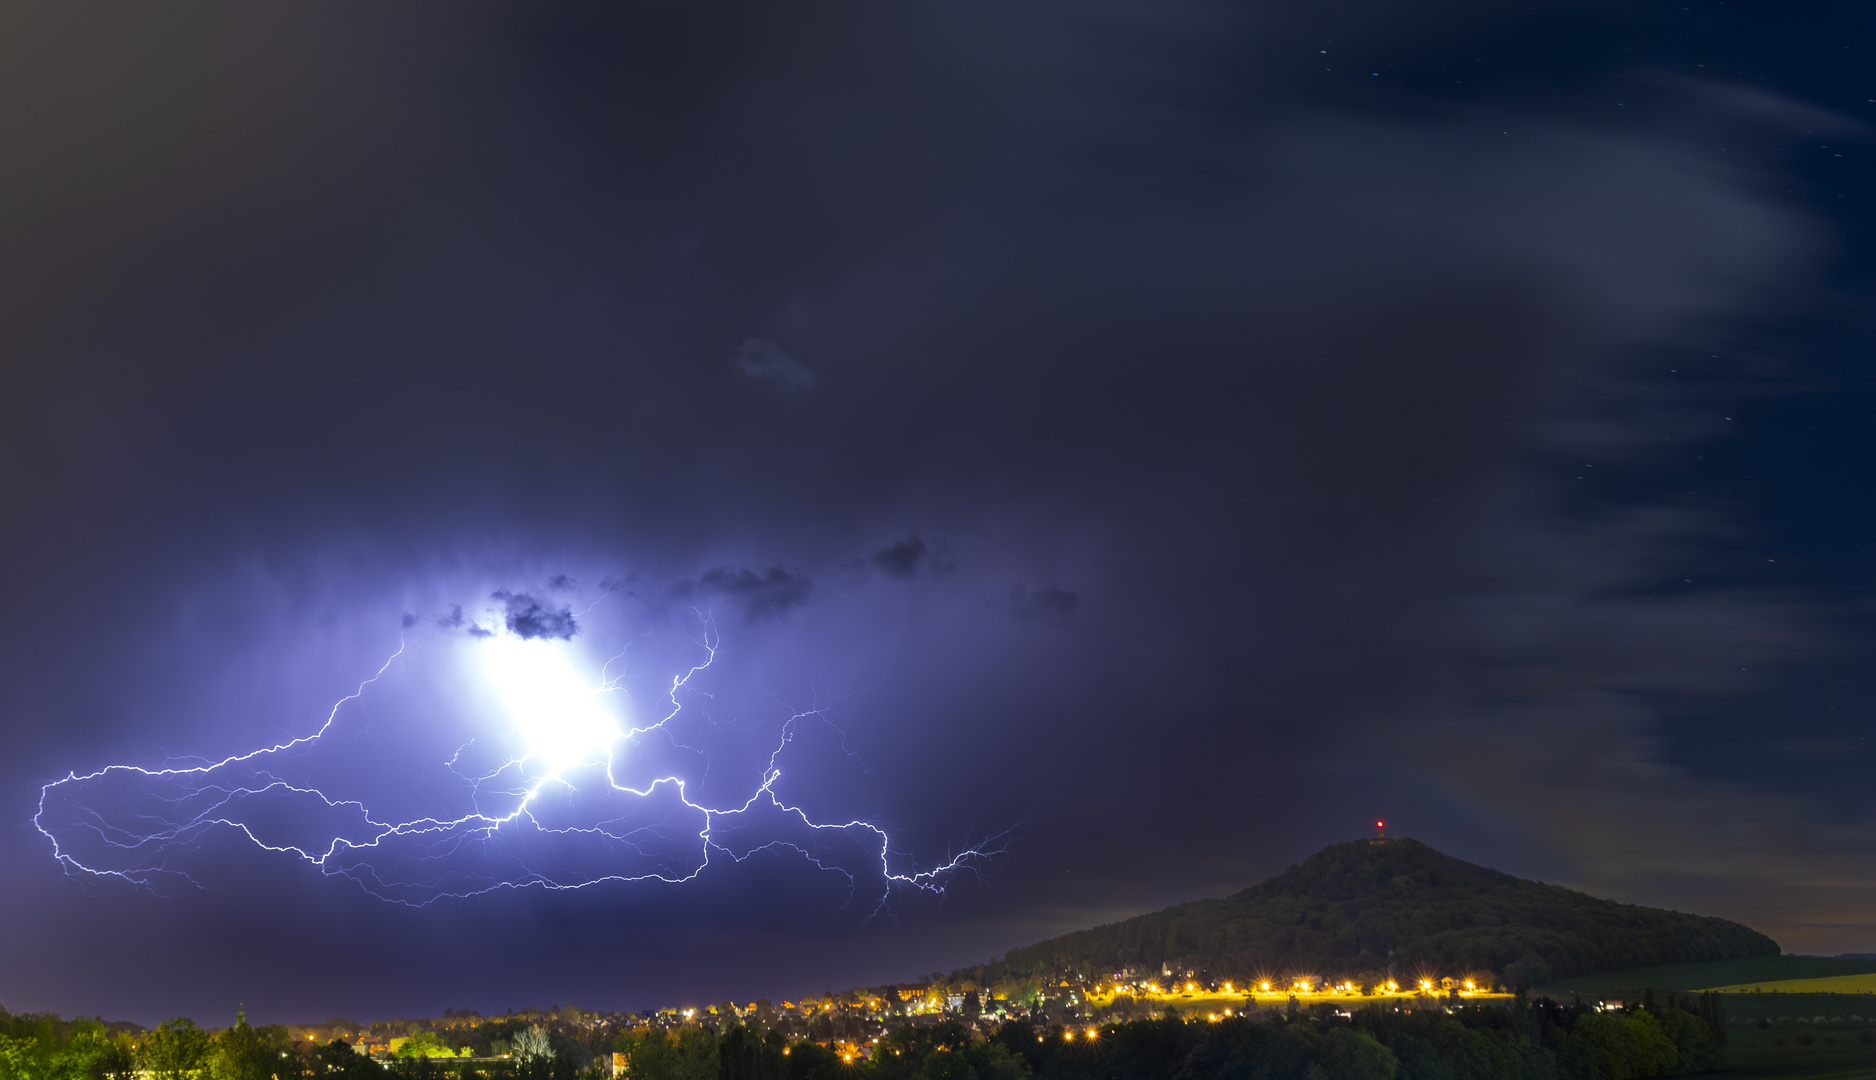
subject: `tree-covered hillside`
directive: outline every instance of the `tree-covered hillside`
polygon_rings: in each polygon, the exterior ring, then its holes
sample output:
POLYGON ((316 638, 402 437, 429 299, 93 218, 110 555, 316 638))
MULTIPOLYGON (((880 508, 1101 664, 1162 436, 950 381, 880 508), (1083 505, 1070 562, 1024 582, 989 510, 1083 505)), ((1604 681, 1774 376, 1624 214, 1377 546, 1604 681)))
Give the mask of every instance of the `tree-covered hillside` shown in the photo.
POLYGON ((1538 985, 1569 976, 1616 969, 1779 954, 1777 942, 1743 925, 1721 919, 1617 903, 1556 886, 1528 881, 1451 857, 1412 839, 1376 839, 1332 845, 1282 874, 1223 899, 1197 901, 1013 950, 997 962, 962 974, 988 984, 1072 972, 1092 977, 1134 965, 1158 975, 1162 964, 1205 970, 1222 979, 1310 972, 1330 979, 1488 973, 1510 984, 1538 985))

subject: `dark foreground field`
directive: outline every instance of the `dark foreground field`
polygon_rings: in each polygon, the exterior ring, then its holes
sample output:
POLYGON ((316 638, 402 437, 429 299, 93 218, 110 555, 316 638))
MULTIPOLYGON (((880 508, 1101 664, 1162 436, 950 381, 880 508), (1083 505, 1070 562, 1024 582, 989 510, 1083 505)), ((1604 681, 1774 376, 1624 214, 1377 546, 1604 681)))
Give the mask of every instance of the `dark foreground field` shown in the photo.
POLYGON ((1847 1038, 1842 1034, 1834 1034, 1835 1045, 1825 1044, 1823 1035, 1810 1047, 1797 1046, 1789 1033, 1783 1033, 1784 1047, 1773 1046, 1773 1033, 1754 1031, 1749 1034, 1734 1031, 1730 1067, 1714 1076, 1760 1080, 1876 1080, 1876 1045, 1864 1045, 1852 1033, 1847 1038))
POLYGON ((1796 956, 1770 956, 1704 963, 1626 969, 1574 977, 1532 991, 1566 1000, 1570 993, 1597 994, 1619 993, 1649 987, 1662 991, 1691 992, 1748 983, 1841 977, 1876 972, 1876 961, 1796 956))

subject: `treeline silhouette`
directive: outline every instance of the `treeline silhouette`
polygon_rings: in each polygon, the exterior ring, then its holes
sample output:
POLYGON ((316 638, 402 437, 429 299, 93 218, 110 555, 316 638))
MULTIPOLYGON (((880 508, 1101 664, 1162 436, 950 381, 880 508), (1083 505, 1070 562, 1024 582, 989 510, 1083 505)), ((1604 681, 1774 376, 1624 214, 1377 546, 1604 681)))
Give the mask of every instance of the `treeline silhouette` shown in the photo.
MULTIPOLYGON (((1657 1077, 1709 1071, 1725 1063, 1726 1023, 1717 994, 1657 1002, 1652 992, 1626 1011, 1599 1011, 1518 996, 1510 1005, 1398 1008, 1374 1003, 1346 1015, 1327 1005, 1262 1019, 1183 1020, 1175 1014, 1092 1029, 1042 1028, 1028 1022, 1007 1021, 986 1039, 955 1019, 926 1028, 900 1027, 861 1054, 858 1047, 827 1046, 731 1023, 722 1033, 697 1025, 670 1031, 647 1027, 617 1035, 613 1044, 631 1080, 1595 1080, 1657 1077)), ((517 1061, 488 1065, 418 1056, 381 1064, 337 1040, 317 1047, 294 1046, 283 1027, 237 1025, 209 1034, 187 1020, 171 1020, 149 1032, 113 1032, 97 1021, 0 1014, 0 1080, 386 1080, 597 1080, 611 1075, 611 1062, 596 1054, 583 1063, 542 1046, 517 1061)))
POLYGON ((283 1025, 249 1026, 242 1017, 230 1028, 207 1032, 187 1018, 171 1019, 150 1030, 86 1018, 63 1020, 52 1014, 10 1014, 0 1009, 0 1080, 393 1080, 579 1080, 610 1075, 610 1061, 571 1041, 525 1024, 499 1023, 483 1025, 534 1049, 506 1062, 451 1061, 446 1065, 420 1055, 382 1062, 355 1051, 345 1040, 317 1044, 293 1039, 283 1025))
POLYGON ((988 1038, 972 1038, 968 1028, 954 1021, 923 1029, 903 1027, 880 1041, 867 1058, 809 1042, 793 1043, 738 1026, 719 1036, 701 1027, 669 1032, 648 1029, 618 1037, 630 1080, 1394 1080, 1596 1080, 1657 1077, 1707 1072, 1725 1064, 1726 1027, 1716 995, 1657 1005, 1650 1000, 1627 1011, 1602 1012, 1519 997, 1509 1008, 1493 1005, 1395 1010, 1374 1003, 1345 1017, 1329 1010, 1262 1019, 1182 1020, 1173 1016, 1108 1025, 1095 1031, 1042 1030, 1027 1022, 1007 1022, 988 1038))
POLYGON ((1617 903, 1564 888, 1521 879, 1454 858, 1411 839, 1363 840, 1330 846, 1289 871, 1226 898, 1193 902, 1012 950, 1000 960, 955 974, 988 985, 1073 974, 1092 979, 1133 966, 1154 977, 1166 966, 1248 981, 1300 972, 1366 981, 1486 974, 1508 986, 1540 986, 1568 976, 1629 968, 1779 954, 1778 943, 1747 926, 1721 919, 1617 903))

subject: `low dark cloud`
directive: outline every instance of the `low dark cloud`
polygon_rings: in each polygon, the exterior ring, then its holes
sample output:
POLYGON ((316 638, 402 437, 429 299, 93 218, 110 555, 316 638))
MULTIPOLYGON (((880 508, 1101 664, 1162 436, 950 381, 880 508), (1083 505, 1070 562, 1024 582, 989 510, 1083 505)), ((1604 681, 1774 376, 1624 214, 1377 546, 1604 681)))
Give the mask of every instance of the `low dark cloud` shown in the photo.
POLYGON ((810 370, 770 340, 753 338, 745 341, 730 362, 731 366, 753 379, 783 390, 807 390, 815 387, 815 378, 810 370))
POLYGON ((875 553, 870 560, 872 565, 890 578, 905 580, 915 577, 925 563, 928 549, 924 541, 914 534, 889 545, 875 553))
POLYGON ((492 598, 501 602, 504 608, 505 624, 508 631, 524 639, 545 639, 571 640, 579 631, 579 626, 569 606, 565 605, 555 607, 526 593, 514 593, 504 590, 492 594, 492 598))
POLYGON ((1001 603, 1001 608, 1008 616, 1023 621, 1058 623, 1066 622, 1080 607, 1080 599, 1076 593, 1063 590, 1052 584, 1032 591, 1021 583, 1012 587, 1001 603))
POLYGON ((673 596, 682 599, 698 597, 729 602, 739 608, 747 621, 772 621, 782 617, 805 602, 813 588, 813 581, 806 575, 775 565, 762 572, 732 566, 719 566, 703 573, 696 580, 681 583, 670 590, 673 596))

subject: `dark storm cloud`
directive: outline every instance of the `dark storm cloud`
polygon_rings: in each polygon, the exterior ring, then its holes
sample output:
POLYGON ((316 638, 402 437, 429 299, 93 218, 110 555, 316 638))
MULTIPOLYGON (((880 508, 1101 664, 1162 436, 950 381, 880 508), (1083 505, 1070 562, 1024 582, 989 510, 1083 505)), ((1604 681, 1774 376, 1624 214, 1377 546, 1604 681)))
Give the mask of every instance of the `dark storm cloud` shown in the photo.
POLYGON ((874 553, 870 559, 872 565, 890 578, 905 580, 915 577, 925 563, 928 549, 924 541, 914 534, 897 541, 874 553))
POLYGON ((503 590, 492 593, 492 598, 501 602, 504 610, 505 624, 508 631, 524 639, 541 638, 563 640, 571 640, 581 629, 569 606, 565 605, 555 607, 526 593, 513 593, 503 590))
POLYGON ((703 573, 694 581, 683 582, 672 588, 671 595, 681 599, 699 598, 725 600, 739 608, 748 622, 777 620, 805 602, 813 588, 813 582, 807 575, 775 565, 760 573, 745 568, 730 566, 719 566, 703 573))
POLYGON ((767 383, 780 390, 808 390, 815 386, 814 376, 806 367, 785 352, 771 340, 751 338, 745 341, 730 362, 731 366, 754 380, 767 383))

